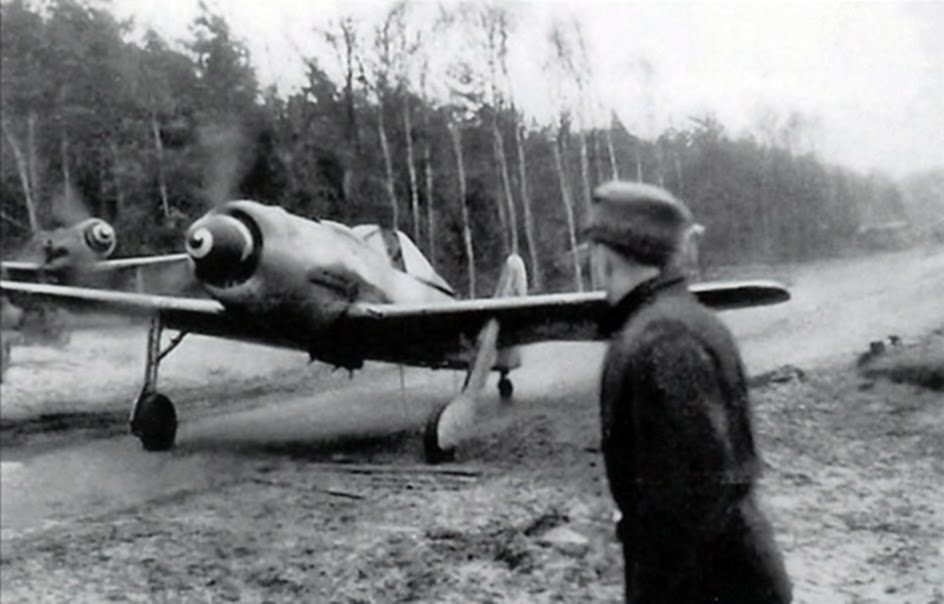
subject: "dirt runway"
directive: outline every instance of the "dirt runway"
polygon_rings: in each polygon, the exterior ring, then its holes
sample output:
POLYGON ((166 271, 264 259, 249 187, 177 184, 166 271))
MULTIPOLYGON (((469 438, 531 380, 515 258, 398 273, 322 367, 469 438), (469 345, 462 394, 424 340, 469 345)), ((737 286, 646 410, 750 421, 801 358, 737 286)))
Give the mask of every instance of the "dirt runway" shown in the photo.
MULTIPOLYGON (((178 402, 182 422, 174 452, 147 455, 131 436, 116 435, 142 369, 144 330, 123 328, 103 334, 77 333, 65 349, 20 348, 2 392, 3 448, 0 469, 2 547, 3 601, 63 601, 111 599, 116 593, 145 602, 162 595, 173 600, 291 601, 297 598, 339 601, 463 601, 462 593, 476 601, 614 600, 620 594, 616 547, 609 539, 609 507, 595 450, 597 373, 603 349, 599 344, 548 344, 526 348, 523 368, 514 374, 515 404, 501 406, 492 383, 486 397, 493 412, 460 458, 481 476, 468 484, 417 473, 406 479, 354 478, 316 466, 325 460, 415 465, 421 457, 418 430, 431 410, 459 391, 460 375, 374 364, 352 378, 319 365, 308 366, 302 355, 198 338, 183 345, 162 368, 162 389, 178 402), (332 556, 351 556, 348 565, 308 554, 315 578, 291 575, 309 563, 292 562, 307 537, 332 556), (75 418, 94 417, 91 430, 43 429, 42 413, 75 418), (244 549, 267 560, 280 580, 250 580, 259 569, 232 552, 244 549), (197 536, 178 567, 153 552, 181 549, 191 533, 197 536), (540 541, 562 527, 574 529, 572 550, 558 540, 540 541), (326 486, 369 503, 344 504, 324 494, 326 486), (381 563, 363 553, 378 542, 391 561, 381 563), (452 558, 452 546, 475 552, 474 564, 452 558), (240 530, 218 521, 251 515, 240 530), (376 586, 371 559, 391 584, 376 586), (546 581, 555 564, 566 573, 561 580, 546 581), (109 561, 94 566, 93 551, 104 552, 109 561), (341 576, 321 577, 317 569, 332 569, 341 576), (432 565, 439 578, 425 575, 421 567, 432 565), (292 533, 292 523, 315 524, 292 533), (54 552, 69 552, 64 563, 54 552)), ((742 345, 749 371, 755 375, 790 364, 809 372, 848 366, 870 341, 894 334, 908 343, 941 326, 944 307, 944 250, 920 250, 781 271, 795 298, 786 305, 724 314, 742 345)), ((857 471, 842 467, 822 477, 795 467, 796 446, 816 424, 771 423, 789 413, 791 392, 765 391, 757 414, 772 469, 763 485, 781 539, 795 540, 785 547, 800 602, 897 601, 933 593, 916 566, 911 591, 885 592, 884 575, 855 557, 828 556, 829 544, 804 542, 818 531, 816 506, 840 506, 836 517, 851 513, 852 503, 798 500, 796 481, 813 480, 816 496, 857 483, 857 471), (850 587, 828 571, 853 575, 863 587, 850 587)), ((920 489, 914 491, 916 525, 944 528, 942 513, 920 489)), ((831 388, 845 398, 857 385, 825 378, 812 400, 831 388)), ((940 479, 939 460, 901 479, 940 479)), ((893 491, 906 485, 882 485, 884 496, 863 499, 882 506, 893 491)), ((848 534, 833 526, 833 539, 848 541, 848 534)))

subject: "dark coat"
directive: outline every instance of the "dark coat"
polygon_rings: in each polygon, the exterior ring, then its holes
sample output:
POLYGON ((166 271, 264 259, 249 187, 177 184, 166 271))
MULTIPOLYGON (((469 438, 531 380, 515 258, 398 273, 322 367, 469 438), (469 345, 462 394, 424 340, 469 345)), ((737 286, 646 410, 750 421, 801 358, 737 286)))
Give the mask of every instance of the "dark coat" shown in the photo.
POLYGON ((623 516, 618 529, 624 545, 627 600, 634 603, 747 602, 777 603, 790 601, 790 586, 769 525, 757 507, 751 491, 761 469, 753 438, 748 393, 742 361, 729 330, 695 299, 682 276, 667 274, 640 285, 617 305, 601 327, 613 335, 604 366, 601 394, 602 446, 611 490, 623 516))

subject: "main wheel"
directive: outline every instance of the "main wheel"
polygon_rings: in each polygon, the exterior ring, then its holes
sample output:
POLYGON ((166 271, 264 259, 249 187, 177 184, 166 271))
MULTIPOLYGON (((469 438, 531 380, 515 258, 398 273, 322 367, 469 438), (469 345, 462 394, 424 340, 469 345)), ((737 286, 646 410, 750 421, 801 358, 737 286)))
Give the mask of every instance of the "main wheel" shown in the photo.
POLYGON ((455 457, 455 449, 443 449, 440 445, 438 439, 438 426, 442 415, 448 405, 443 405, 431 414, 425 425, 423 435, 423 440, 424 452, 427 463, 434 464, 444 463, 454 461, 455 457))
POLYGON ((498 388, 501 399, 509 399, 512 395, 514 390, 512 381, 506 376, 504 375, 499 378, 498 384, 498 388))
POLYGON ((144 449, 148 451, 166 451, 173 447, 176 435, 177 421, 175 409, 171 401, 161 393, 150 393, 144 395, 137 405, 134 418, 131 424, 131 433, 138 436, 144 449))

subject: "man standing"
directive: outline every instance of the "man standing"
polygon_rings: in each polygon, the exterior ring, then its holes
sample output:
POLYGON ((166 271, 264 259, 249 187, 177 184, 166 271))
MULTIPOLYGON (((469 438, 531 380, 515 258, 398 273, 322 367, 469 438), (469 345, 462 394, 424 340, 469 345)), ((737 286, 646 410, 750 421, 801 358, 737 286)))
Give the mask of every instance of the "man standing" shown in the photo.
POLYGON ((665 190, 642 184, 610 182, 596 189, 590 213, 591 263, 598 283, 605 284, 610 311, 600 328, 612 337, 603 370, 601 396, 602 446, 610 488, 622 515, 617 529, 624 548, 626 599, 634 603, 785 603, 791 600, 791 588, 769 524, 757 506, 752 490, 761 466, 754 445, 746 381, 740 355, 727 328, 690 293, 682 271, 684 239, 693 222, 689 210, 665 190))

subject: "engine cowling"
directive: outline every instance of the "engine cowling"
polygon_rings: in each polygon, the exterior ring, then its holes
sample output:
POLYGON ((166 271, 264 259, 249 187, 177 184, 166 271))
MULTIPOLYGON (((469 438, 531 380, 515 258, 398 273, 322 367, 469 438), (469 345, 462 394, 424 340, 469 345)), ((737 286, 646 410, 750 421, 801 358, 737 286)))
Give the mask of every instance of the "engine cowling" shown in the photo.
POLYGON ((84 222, 81 226, 83 240, 90 250, 101 259, 109 257, 115 250, 117 243, 117 237, 114 228, 108 223, 101 219, 93 218, 84 222))
POLYGON ((216 287, 227 287, 243 283, 251 277, 258 265, 262 247, 262 237, 257 226, 249 216, 239 213, 216 213, 208 215, 194 223, 187 232, 185 243, 186 251, 193 262, 196 277, 203 282, 216 287))

